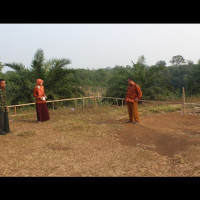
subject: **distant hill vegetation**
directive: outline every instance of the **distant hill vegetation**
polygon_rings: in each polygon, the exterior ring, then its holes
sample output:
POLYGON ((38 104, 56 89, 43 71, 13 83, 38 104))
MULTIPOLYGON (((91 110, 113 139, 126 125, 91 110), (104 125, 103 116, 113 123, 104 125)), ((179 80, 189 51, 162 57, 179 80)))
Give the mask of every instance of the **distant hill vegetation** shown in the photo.
POLYGON ((72 62, 68 59, 64 58, 58 59, 52 59, 45 61, 43 49, 38 49, 33 58, 30 68, 26 68, 22 63, 0 63, 0 78, 5 78, 7 85, 7 97, 9 105, 24 103, 34 102, 33 91, 37 78, 43 79, 46 93, 49 100, 54 99, 71 98, 75 97, 88 96, 92 94, 100 94, 106 96, 124 98, 126 94, 127 80, 128 77, 132 77, 137 84, 139 84, 143 93, 143 99, 156 100, 161 100, 176 99, 182 97, 182 87, 185 87, 186 96, 200 96, 200 61, 196 65, 190 60, 186 62, 182 56, 178 55, 172 57, 171 66, 166 66, 166 62, 161 60, 154 65, 150 66, 146 65, 144 56, 139 56, 137 63, 132 63, 132 65, 122 66, 117 65, 113 68, 110 67, 98 69, 70 69, 66 66, 72 62), (4 66, 10 67, 13 70, 5 73, 1 73, 4 66))

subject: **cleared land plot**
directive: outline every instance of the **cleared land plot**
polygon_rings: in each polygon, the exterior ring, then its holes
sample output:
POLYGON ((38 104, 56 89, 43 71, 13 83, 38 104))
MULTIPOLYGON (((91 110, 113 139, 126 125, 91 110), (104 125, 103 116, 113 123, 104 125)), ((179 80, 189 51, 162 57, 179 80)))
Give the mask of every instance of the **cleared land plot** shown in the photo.
POLYGON ((160 176, 164 177, 175 176, 200 176, 200 114, 187 114, 183 116, 180 107, 174 107, 174 112, 166 112, 171 111, 169 106, 157 107, 156 110, 154 105, 146 107, 142 105, 139 107, 141 119, 141 124, 126 124, 128 117, 126 107, 108 106, 101 106, 94 108, 79 109, 71 110, 71 108, 56 110, 50 110, 50 121, 41 123, 37 123, 36 118, 36 113, 32 111, 19 116, 10 116, 10 127, 13 132, 5 136, 0 135, 0 176, 5 177, 9 176, 14 177, 46 177, 50 176, 59 177, 115 177, 139 177, 160 176))

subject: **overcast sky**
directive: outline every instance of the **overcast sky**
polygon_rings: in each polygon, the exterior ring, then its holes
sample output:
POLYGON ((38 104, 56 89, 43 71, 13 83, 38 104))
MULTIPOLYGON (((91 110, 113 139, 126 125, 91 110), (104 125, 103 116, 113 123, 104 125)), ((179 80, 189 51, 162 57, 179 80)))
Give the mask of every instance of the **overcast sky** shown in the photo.
MULTIPOLYGON (((100 68, 113 67, 117 65, 123 65, 121 66, 132 65, 131 61, 137 62, 139 56, 144 55, 147 65, 154 65, 157 61, 161 60, 165 61, 168 65, 173 56, 182 55, 185 60, 191 60, 196 64, 200 56, 200 24, 58 24, 0 24, 0 61, 3 63, 10 63, 15 62, 24 64, 26 67, 30 67, 34 55, 38 48, 44 50, 45 60, 56 58, 67 58, 73 63, 67 66, 70 68, 83 68, 96 69, 100 68)), ((11 69, 6 67, 2 70, 4 72, 11 69)))

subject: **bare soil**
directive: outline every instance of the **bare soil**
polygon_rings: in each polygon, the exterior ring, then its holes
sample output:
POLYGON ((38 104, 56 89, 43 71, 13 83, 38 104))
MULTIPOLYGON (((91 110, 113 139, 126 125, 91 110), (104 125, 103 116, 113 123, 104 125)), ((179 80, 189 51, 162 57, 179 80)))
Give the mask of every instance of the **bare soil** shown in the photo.
POLYGON ((173 112, 153 114, 145 116, 141 116, 141 124, 135 124, 126 123, 128 118, 126 107, 122 108, 110 107, 99 107, 97 108, 88 108, 83 111, 79 109, 50 110, 50 120, 42 123, 37 123, 35 112, 30 112, 23 115, 15 116, 10 116, 10 127, 13 132, 6 135, 0 135, 0 176, 5 177, 9 176, 14 177, 90 177, 155 177, 200 176, 200 115, 188 113, 182 116, 182 112, 173 112))

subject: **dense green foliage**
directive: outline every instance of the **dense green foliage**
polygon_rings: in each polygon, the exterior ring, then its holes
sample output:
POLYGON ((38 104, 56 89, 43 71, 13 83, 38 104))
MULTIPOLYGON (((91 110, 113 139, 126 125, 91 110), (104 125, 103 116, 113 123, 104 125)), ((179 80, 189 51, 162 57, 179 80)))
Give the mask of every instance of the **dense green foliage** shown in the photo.
POLYGON ((141 63, 136 63, 138 64, 133 64, 133 66, 128 66, 124 68, 122 66, 121 68, 117 67, 116 71, 113 76, 109 81, 109 86, 106 93, 106 96, 115 96, 119 97, 124 98, 126 94, 127 83, 127 79, 128 77, 132 77, 133 78, 135 83, 136 83, 140 86, 143 93, 143 98, 145 99, 160 100, 166 100, 164 99, 172 98, 176 96, 176 91, 171 87, 167 83, 165 79, 165 74, 164 72, 166 68, 165 66, 157 66, 157 65, 149 67, 141 63))
POLYGON ((66 59, 53 59, 45 61, 44 56, 43 50, 38 49, 34 56, 30 69, 26 69, 24 65, 20 63, 6 63, 3 65, 10 67, 15 71, 9 71, 2 76, 6 81, 7 85, 8 101, 9 104, 18 104, 25 103, 34 102, 33 91, 36 84, 36 79, 40 78, 40 79, 44 80, 44 83, 46 95, 49 100, 54 99, 70 98, 82 96, 84 95, 84 92, 80 89, 79 84, 78 80, 74 79, 74 70, 65 68, 66 65, 70 64, 70 60, 66 59))
POLYGON ((145 59, 142 55, 134 65, 134 62, 132 66, 118 66, 118 65, 113 68, 109 68, 95 70, 83 69, 75 69, 75 76, 83 86, 84 85, 106 87, 106 91, 104 96, 115 97, 119 97, 124 98, 126 94, 127 82, 127 77, 133 77, 134 81, 141 87, 143 94, 143 99, 159 100, 163 100, 174 99, 182 97, 182 88, 185 87, 186 96, 200 95, 200 64, 193 64, 189 63, 184 65, 180 65, 180 63, 167 67, 165 61, 157 61, 156 65, 150 66, 145 65, 145 59))
POLYGON ((71 69, 64 67, 71 63, 71 61, 67 59, 53 59, 45 61, 43 50, 38 49, 33 58, 30 68, 26 68, 22 63, 8 63, 0 64, 0 78, 5 78, 7 83, 8 103, 11 104, 16 104, 34 102, 33 89, 36 84, 36 79, 39 78, 43 79, 46 93, 48 99, 57 99, 78 97, 88 95, 87 90, 88 87, 93 88, 104 88, 102 95, 110 97, 117 97, 124 98, 126 94, 127 82, 127 77, 132 77, 136 83, 140 86, 143 93, 143 99, 156 100, 164 100, 180 98, 182 95, 182 87, 185 87, 186 96, 200 95, 200 63, 196 64, 196 65, 189 61, 188 64, 180 65, 185 62, 181 56, 174 56, 172 59, 173 66, 166 66, 166 62, 161 60, 152 66, 147 66, 145 63, 145 57, 141 55, 135 65, 132 61, 132 66, 119 66, 117 65, 113 68, 108 67, 95 70, 83 69, 71 69), (1 71, 3 66, 9 66, 12 70, 2 74, 1 71))

